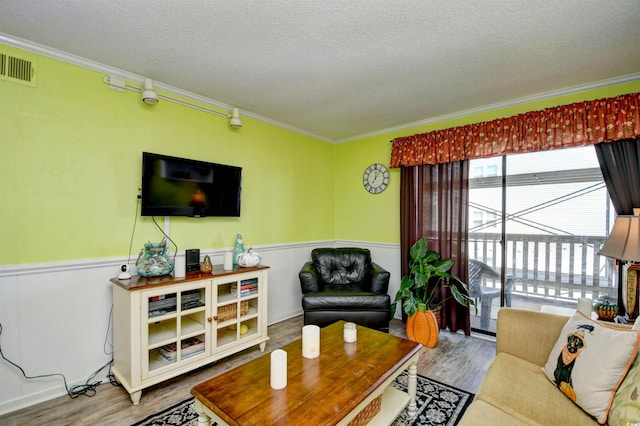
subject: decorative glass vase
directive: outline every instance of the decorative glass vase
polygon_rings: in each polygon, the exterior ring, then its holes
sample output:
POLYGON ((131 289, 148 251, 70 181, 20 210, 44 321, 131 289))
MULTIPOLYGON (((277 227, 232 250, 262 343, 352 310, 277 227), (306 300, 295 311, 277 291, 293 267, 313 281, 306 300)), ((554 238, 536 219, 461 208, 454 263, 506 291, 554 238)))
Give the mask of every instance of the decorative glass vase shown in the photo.
POLYGON ((173 271, 174 267, 173 263, 166 253, 166 243, 146 243, 144 246, 143 252, 136 264, 137 271, 140 276, 147 277, 151 277, 165 275, 169 274, 173 271))
POLYGON ((244 254, 244 244, 243 239, 240 233, 237 233, 236 238, 236 240, 233 253, 233 266, 237 267, 238 265, 238 256, 240 256, 243 252, 244 254))

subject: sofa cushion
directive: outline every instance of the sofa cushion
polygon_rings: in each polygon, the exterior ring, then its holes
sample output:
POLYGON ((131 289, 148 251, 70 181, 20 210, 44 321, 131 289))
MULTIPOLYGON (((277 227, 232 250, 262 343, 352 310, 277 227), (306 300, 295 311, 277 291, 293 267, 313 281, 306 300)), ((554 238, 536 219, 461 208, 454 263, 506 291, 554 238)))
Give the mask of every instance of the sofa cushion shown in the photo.
POLYGON ((640 421, 640 356, 636 356, 635 360, 614 396, 612 407, 608 419, 608 425, 630 425, 635 424, 640 421))
MULTIPOLYGON (((640 419, 640 355, 637 355, 635 360, 614 396, 612 407, 608 419, 608 425, 624 425, 637 423, 640 419)), ((636 319, 632 328, 640 331, 640 320, 636 319)))
POLYGON ((531 423, 523 422, 492 405, 480 400, 475 400, 466 410, 463 417, 458 424, 458 426, 480 426, 484 425, 491 426, 513 426, 528 425, 531 423))
MULTIPOLYGON (((495 359, 489 368, 472 406, 478 401, 482 401, 500 409, 506 413, 522 422, 529 424, 574 426, 579 425, 593 425, 597 424, 593 418, 588 415, 567 398, 549 381, 541 370, 540 366, 506 353, 498 353, 495 359)), ((465 419, 469 413, 465 413, 465 419)))
POLYGON ((629 329, 622 329, 605 325, 578 312, 564 325, 556 343, 550 353, 544 368, 545 375, 566 395, 589 414, 595 417, 599 423, 604 424, 611 406, 614 394, 635 358, 640 340, 640 332, 629 329))

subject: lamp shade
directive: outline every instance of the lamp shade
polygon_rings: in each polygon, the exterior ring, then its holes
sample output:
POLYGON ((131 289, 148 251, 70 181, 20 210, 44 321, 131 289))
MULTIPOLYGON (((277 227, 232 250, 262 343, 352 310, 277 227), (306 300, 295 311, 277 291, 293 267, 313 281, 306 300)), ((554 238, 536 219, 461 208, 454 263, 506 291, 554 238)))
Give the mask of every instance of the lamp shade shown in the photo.
POLYGON ((640 261, 640 216, 622 215, 616 218, 613 229, 610 234, 604 245, 598 254, 619 260, 632 261, 636 262, 640 261))

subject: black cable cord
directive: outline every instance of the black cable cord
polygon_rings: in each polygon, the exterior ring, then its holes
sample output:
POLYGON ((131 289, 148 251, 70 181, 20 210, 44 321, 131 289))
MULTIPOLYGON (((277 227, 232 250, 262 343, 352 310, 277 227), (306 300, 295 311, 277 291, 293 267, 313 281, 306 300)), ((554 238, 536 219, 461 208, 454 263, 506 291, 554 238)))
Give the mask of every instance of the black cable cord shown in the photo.
MULTIPOLYGON (((64 375, 60 373, 55 373, 32 376, 27 375, 24 369, 16 363, 7 358, 2 351, 1 341, 0 344, 0 357, 5 361, 20 371, 25 379, 31 380, 35 379, 61 376, 64 383, 65 389, 70 398, 74 399, 82 395, 89 397, 93 397, 97 393, 96 388, 103 382, 100 380, 92 381, 101 371, 108 367, 107 377, 113 386, 122 386, 117 381, 111 370, 113 362, 113 350, 108 354, 106 348, 109 331, 111 327, 113 310, 113 305, 111 308, 103 349, 106 355, 111 355, 112 359, 97 370, 91 374, 84 384, 74 386, 70 388, 64 375)), ((2 323, 0 323, 0 339, 3 331, 2 323)))
POLYGON ((136 198, 136 209, 134 217, 134 222, 130 240, 130 244, 128 258, 127 265, 129 265, 131 261, 131 255, 134 236, 137 223, 138 210, 139 200, 141 198, 136 198))
MULTIPOLYGON (((19 370, 22 374, 24 378, 29 380, 43 378, 54 377, 58 376, 62 378, 66 390, 68 395, 72 400, 82 395, 90 397, 95 395, 97 386, 102 382, 98 381, 91 382, 97 375, 101 371, 112 363, 112 360, 101 367, 90 376, 84 384, 80 385, 76 385, 70 388, 64 375, 60 373, 45 374, 33 376, 27 375, 24 369, 14 362, 8 359, 4 354, 0 344, 0 356, 3 360, 19 370)), ((0 337, 4 328, 0 322, 0 337)))
POLYGON ((111 352, 107 352, 107 348, 106 348, 108 340, 109 332, 111 328, 113 312, 113 306, 112 304, 110 311, 108 323, 104 341, 103 346, 103 350, 106 355, 113 356, 113 349, 111 352))
POLYGON ((152 218, 153 222, 156 226, 161 232, 174 246, 175 247, 175 251, 173 257, 174 265, 175 263, 175 258, 177 254, 178 250, 178 246, 177 245, 164 231, 157 222, 154 215, 152 218))
MULTIPOLYGON (((108 340, 109 332, 111 328, 113 315, 113 306, 112 304, 110 311, 109 319, 107 329, 103 346, 103 350, 105 354, 111 356, 112 358, 109 365, 109 369, 107 373, 107 378, 112 385, 118 387, 122 386, 117 380, 115 376, 112 372, 111 368, 113 364, 113 355, 114 353, 112 349, 109 353, 106 349, 108 340)), ((112 342, 111 344, 112 348, 113 346, 112 342)))

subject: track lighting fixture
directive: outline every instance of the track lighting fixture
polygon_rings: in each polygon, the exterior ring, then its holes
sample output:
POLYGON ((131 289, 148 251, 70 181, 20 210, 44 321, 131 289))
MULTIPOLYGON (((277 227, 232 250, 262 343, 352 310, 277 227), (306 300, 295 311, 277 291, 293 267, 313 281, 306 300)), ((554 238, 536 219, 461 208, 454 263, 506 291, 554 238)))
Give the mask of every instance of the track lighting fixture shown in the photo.
POLYGON ((231 127, 238 128, 242 127, 242 121, 241 121, 238 108, 233 108, 232 113, 230 119, 230 125, 231 127))
POLYGON ((121 92, 127 89, 141 93, 142 101, 147 104, 157 104, 160 99, 169 101, 216 115, 227 118, 231 127, 238 128, 242 128, 242 121, 240 117, 240 112, 238 108, 233 107, 231 114, 225 113, 198 105, 162 94, 158 94, 154 89, 152 80, 148 78, 144 78, 144 87, 142 88, 127 84, 124 78, 118 76, 110 75, 103 80, 108 84, 110 88, 121 92))
POLYGON ((142 92, 142 101, 147 104, 157 104, 159 100, 158 99, 158 94, 154 91, 153 87, 153 83, 151 79, 145 78, 144 86, 144 90, 142 92))

